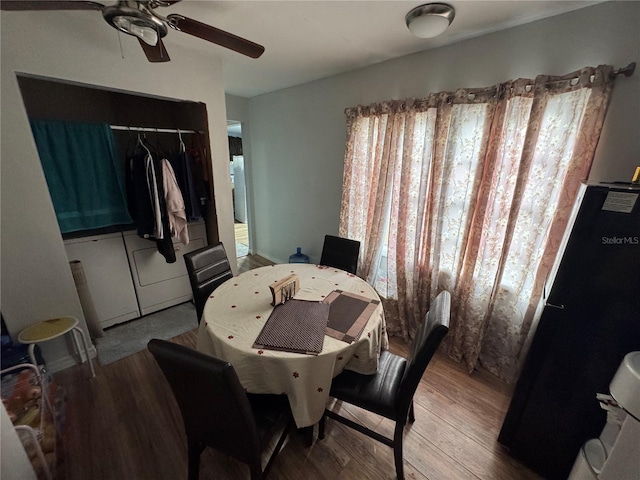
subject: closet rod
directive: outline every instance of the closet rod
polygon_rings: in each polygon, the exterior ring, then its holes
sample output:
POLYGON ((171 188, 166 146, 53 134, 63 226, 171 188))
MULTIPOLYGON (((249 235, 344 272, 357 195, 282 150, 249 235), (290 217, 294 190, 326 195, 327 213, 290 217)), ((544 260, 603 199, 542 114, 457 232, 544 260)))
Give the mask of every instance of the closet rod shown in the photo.
POLYGON ((134 131, 140 132, 173 133, 198 133, 202 134, 204 132, 194 130, 182 129, 153 128, 147 127, 121 126, 119 125, 110 125, 111 130, 134 131))

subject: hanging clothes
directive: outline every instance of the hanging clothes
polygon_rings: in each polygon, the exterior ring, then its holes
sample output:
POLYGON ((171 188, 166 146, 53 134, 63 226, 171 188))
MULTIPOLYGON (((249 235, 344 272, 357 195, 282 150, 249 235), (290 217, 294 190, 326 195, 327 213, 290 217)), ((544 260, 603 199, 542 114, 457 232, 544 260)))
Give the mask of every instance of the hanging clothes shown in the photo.
MULTIPOLYGON (((164 196, 158 193, 158 202, 160 209, 160 215, 163 234, 163 238, 156 238, 156 242, 158 250, 165 258, 167 263, 176 263, 176 257, 171 235, 170 233, 169 218, 166 203, 164 196)), ((161 160, 157 158, 153 158, 153 164, 156 177, 156 188, 158 192, 162 192, 164 183, 161 160)))
POLYGON ((144 149, 137 147, 133 153, 127 159, 128 174, 127 177, 127 183, 128 201, 130 214, 136 224, 137 233, 140 237, 147 238, 154 237, 156 224, 153 204, 149 190, 147 178, 146 158, 148 154, 144 149))
POLYGON ((202 135, 198 134, 194 136, 189 153, 192 159, 191 163, 192 167, 193 183, 195 187, 195 194, 200 201, 200 205, 204 205, 213 199, 213 189, 208 180, 210 177, 210 167, 202 135))
POLYGON ((145 170, 147 185, 152 205, 152 210, 154 214, 154 224, 153 235, 156 239, 161 240, 163 239, 165 235, 163 223, 162 219, 161 198, 160 188, 162 184, 159 180, 160 171, 156 175, 156 163, 151 153, 148 151, 144 158, 145 170))
POLYGON ((162 163, 146 144, 140 139, 132 156, 127 159, 128 171, 127 183, 130 213, 137 225, 137 234, 141 237, 155 241, 159 252, 164 256, 167 263, 174 263, 176 258, 170 231, 169 219, 164 192, 164 181, 162 163))
POLYGON ((179 187, 172 167, 170 163, 166 158, 161 160, 162 169, 164 197, 166 205, 169 224, 170 232, 174 237, 179 238, 184 245, 188 245, 189 241, 189 236, 187 226, 187 216, 185 210, 185 205, 182 193, 179 187))
POLYGON ((183 195, 186 215, 189 221, 196 221, 201 219, 202 215, 200 205, 200 201, 194 181, 193 170, 193 159, 187 151, 180 152, 169 155, 169 161, 173 169, 179 187, 183 195))

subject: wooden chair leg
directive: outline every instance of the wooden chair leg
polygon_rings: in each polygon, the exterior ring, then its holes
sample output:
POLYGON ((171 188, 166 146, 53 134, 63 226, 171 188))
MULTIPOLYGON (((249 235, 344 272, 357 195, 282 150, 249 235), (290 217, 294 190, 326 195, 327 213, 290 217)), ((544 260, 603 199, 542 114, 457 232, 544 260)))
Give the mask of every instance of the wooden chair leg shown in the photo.
POLYGON ((263 474, 262 470, 260 466, 250 465, 250 475, 251 480, 263 480, 263 474))
POLYGON ((318 438, 320 439, 324 439, 325 433, 326 416, 323 412, 323 416, 322 416, 318 425, 318 438))
POLYGON ((203 445, 193 442, 195 443, 188 443, 188 480, 198 480, 199 478, 200 457, 204 447, 203 445))
POLYGON ((306 447, 311 447, 313 443, 314 431, 314 425, 307 427, 303 427, 302 431, 306 447))
POLYGON ((274 449, 268 462, 263 471, 263 477, 267 477, 270 470, 275 459, 282 448, 284 442, 289 434, 289 432, 294 425, 293 420, 287 424, 282 433, 275 448, 274 449))
POLYGON ((403 437, 404 425, 399 422, 396 422, 394 437, 394 444, 393 446, 397 480, 404 480, 403 467, 403 437))
POLYGON ((414 410, 414 406, 413 399, 412 399, 409 410, 408 419, 410 423, 416 422, 415 421, 414 410))
POLYGON ((313 424, 312 426, 306 427, 302 427, 297 429, 298 434, 302 436, 305 444, 308 447, 312 446, 313 442, 314 428, 313 424))

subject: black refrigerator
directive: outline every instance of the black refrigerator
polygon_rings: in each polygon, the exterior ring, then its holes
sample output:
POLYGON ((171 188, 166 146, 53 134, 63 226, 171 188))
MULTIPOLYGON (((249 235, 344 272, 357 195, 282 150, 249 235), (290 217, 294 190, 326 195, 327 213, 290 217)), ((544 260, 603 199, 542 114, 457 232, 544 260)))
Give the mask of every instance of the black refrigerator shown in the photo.
POLYGON ((579 209, 520 375, 498 439, 511 455, 548 480, 566 480, 581 447, 588 439, 598 437, 606 421, 606 412, 600 408, 596 393, 609 393, 609 384, 626 353, 640 350, 640 188, 631 185, 612 184, 586 187, 579 209))

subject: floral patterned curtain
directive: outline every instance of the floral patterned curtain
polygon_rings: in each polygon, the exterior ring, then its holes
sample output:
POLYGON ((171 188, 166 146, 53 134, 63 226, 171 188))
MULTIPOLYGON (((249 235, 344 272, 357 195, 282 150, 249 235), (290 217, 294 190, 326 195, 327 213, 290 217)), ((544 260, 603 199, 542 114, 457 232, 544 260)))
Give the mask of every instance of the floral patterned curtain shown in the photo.
POLYGON ((609 66, 583 69, 562 77, 540 76, 535 80, 519 79, 486 89, 466 89, 429 95, 423 99, 410 99, 347 109, 347 128, 340 235, 362 241, 359 275, 375 286, 383 299, 389 332, 410 339, 425 315, 432 299, 442 290, 450 290, 453 301, 450 334, 444 341, 448 354, 472 371, 478 363, 509 382, 515 378, 525 341, 548 274, 556 254, 581 182, 588 176, 611 93, 613 72, 609 66))

